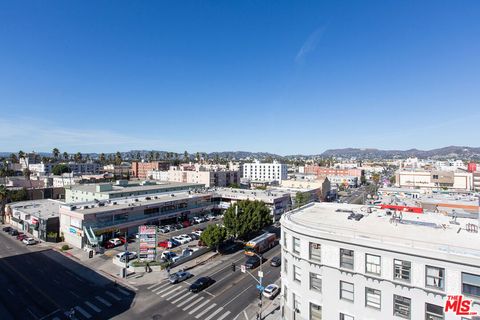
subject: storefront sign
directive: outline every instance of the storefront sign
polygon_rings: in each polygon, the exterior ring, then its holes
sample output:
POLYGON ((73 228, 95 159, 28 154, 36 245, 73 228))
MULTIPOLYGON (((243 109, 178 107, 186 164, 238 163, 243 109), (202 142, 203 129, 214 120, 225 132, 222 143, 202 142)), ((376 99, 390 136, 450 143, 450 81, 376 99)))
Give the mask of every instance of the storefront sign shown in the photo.
POLYGON ((139 259, 153 261, 156 259, 157 237, 157 226, 139 226, 139 259))

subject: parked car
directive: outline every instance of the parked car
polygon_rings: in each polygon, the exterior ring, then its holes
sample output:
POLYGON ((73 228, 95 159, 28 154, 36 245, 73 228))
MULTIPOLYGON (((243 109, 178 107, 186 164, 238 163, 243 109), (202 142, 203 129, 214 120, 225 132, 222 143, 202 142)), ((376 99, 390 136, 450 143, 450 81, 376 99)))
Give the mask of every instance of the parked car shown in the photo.
POLYGON ((122 242, 120 243, 125 244, 127 241, 124 236, 119 236, 118 239, 122 242))
POLYGON ((215 215, 211 214, 210 214, 206 216, 206 219, 210 221, 218 219, 217 218, 215 215))
POLYGON ((180 257, 174 252, 168 251, 164 251, 161 256, 161 260, 162 259, 166 261, 170 261, 174 262, 178 260, 180 257))
POLYGON ((171 284, 175 284, 190 278, 194 276, 192 274, 188 272, 181 271, 173 274, 169 277, 169 280, 171 284))
POLYGON ((184 228, 182 224, 180 223, 178 223, 174 225, 174 227, 176 230, 180 230, 184 228))
POLYGON ((172 239, 168 240, 169 239, 162 241, 158 243, 158 246, 161 247, 165 248, 169 248, 168 242, 172 243, 171 244, 171 248, 178 246, 178 242, 176 241, 174 241, 170 240, 172 239))
POLYGON ((191 224, 189 220, 186 220, 182 222, 183 227, 186 228, 190 226, 191 226, 191 224))
POLYGON ((28 236, 24 234, 19 234, 18 236, 17 234, 17 238, 16 236, 17 240, 23 241, 25 238, 28 238, 28 236))
POLYGON ((103 243, 103 247, 106 249, 110 249, 115 247, 115 246, 112 242, 108 241, 107 241, 103 243))
POLYGON ((188 240, 188 241, 192 241, 194 239, 187 234, 181 234, 180 237, 182 237, 188 240))
POLYGON ((166 227, 163 227, 159 229, 159 232, 162 233, 166 233, 170 232, 170 229, 166 227))
POLYGON ((271 259, 270 264, 270 265, 274 267, 278 267, 281 266, 281 258, 279 256, 275 256, 271 259))
POLYGON ((198 237, 200 237, 203 231, 199 230, 195 230, 197 231, 193 231, 192 233, 198 235, 198 237))
POLYGON ((12 228, 8 226, 5 227, 4 226, 2 230, 5 232, 11 232, 9 231, 13 229, 12 228))
POLYGON ((181 244, 185 244, 189 242, 187 239, 180 236, 176 236, 171 239, 173 239, 180 243, 181 244))
POLYGON ((272 300, 277 296, 280 291, 280 289, 278 285, 274 284, 269 284, 263 291, 263 296, 267 298, 272 300))
POLYGON ((194 240, 198 240, 199 239, 199 235, 195 233, 191 233, 187 235, 194 240))
POLYGON ((9 232, 10 235, 13 236, 17 236, 19 233, 17 230, 13 229, 12 228, 9 232))
POLYGON ((123 252, 116 255, 116 257, 122 262, 129 262, 129 261, 137 258, 137 254, 134 252, 123 252))
POLYGON ((123 244, 122 240, 121 240, 118 238, 114 238, 107 241, 111 243, 115 246, 113 247, 115 247, 119 246, 123 244))
MULTIPOLYGON (((253 269, 259 266, 260 264, 260 258, 256 256, 252 256, 248 258, 245 263, 245 267, 248 269, 253 269)), ((262 257, 262 264, 265 260, 266 259, 262 257)))
POLYGON ((198 224, 203 222, 203 219, 201 217, 195 216, 197 217, 193 217, 193 220, 194 224, 198 224))
POLYGON ((214 283, 214 281, 212 278, 208 277, 200 277, 189 287, 189 291, 195 293, 199 292, 208 287, 214 283))
POLYGON ((27 245, 33 245, 37 243, 37 242, 38 241, 33 238, 26 238, 22 240, 23 243, 27 245))

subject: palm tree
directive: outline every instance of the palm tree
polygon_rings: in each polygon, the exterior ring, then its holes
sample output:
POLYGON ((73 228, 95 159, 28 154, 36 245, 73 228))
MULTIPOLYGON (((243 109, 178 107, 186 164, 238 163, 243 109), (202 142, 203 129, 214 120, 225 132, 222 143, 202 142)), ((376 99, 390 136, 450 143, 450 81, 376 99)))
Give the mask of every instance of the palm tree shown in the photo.
POLYGON ((81 162, 81 161, 83 157, 81 152, 77 152, 74 157, 75 162, 81 162))
POLYGON ((106 160, 105 154, 103 153, 101 153, 99 157, 99 159, 102 165, 103 164, 104 164, 106 160))
POLYGON ((200 162, 200 153, 198 152, 196 152, 195 158, 196 162, 200 162))
POLYGON ((149 152, 149 156, 148 159, 149 161, 153 161, 154 159, 155 154, 153 150, 149 152))
POLYGON ((9 158, 10 158, 11 162, 14 163, 18 163, 18 159, 16 155, 17 154, 12 153, 9 158))
POLYGON ((53 148, 52 153, 54 160, 57 161, 60 154, 60 152, 58 148, 53 148))
POLYGON ((115 163, 116 165, 120 165, 122 162, 122 157, 120 152, 118 150, 115 155, 115 163))
POLYGON ((69 154, 66 152, 64 152, 63 155, 64 160, 68 160, 69 158, 69 154))
POLYGON ((21 149, 18 153, 18 157, 21 158, 22 158, 26 155, 25 154, 21 149))
POLYGON ((157 150, 155 153, 154 159, 155 157, 155 161, 156 159, 157 161, 160 160, 160 154, 157 150))
POLYGON ((5 222, 4 219, 4 210, 5 206, 8 202, 10 197, 10 193, 8 189, 3 185, 0 185, 0 220, 3 224, 5 222))
POLYGON ((184 160, 185 162, 189 162, 189 153, 186 151, 184 151, 184 160))

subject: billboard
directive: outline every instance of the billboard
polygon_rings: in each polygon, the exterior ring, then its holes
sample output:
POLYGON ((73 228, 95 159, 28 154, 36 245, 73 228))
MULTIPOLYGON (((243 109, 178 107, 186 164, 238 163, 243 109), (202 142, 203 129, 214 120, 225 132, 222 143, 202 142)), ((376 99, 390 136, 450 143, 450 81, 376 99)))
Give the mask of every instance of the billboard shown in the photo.
POLYGON ((157 240, 157 226, 149 226, 143 225, 145 226, 139 226, 139 260, 145 260, 152 261, 156 260, 157 240))

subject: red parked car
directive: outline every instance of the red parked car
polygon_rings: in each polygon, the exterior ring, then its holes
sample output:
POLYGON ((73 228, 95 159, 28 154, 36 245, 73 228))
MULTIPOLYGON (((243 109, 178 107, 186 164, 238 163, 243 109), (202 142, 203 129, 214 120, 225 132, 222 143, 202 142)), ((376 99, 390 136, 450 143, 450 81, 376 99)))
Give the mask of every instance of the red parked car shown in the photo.
POLYGON ((183 227, 186 228, 190 226, 191 226, 191 222, 188 220, 186 220, 182 222, 183 227))
POLYGON ((168 248, 168 241, 166 240, 164 241, 162 241, 158 243, 158 247, 168 248))
POLYGON ((127 241, 124 236, 120 236, 119 235, 118 240, 119 238, 123 245, 124 244, 127 242, 127 241))
POLYGON ((115 245, 109 241, 106 241, 103 245, 104 248, 106 249, 110 249, 115 247, 115 245))
POLYGON ((22 239, 28 238, 28 236, 22 233, 18 235, 17 235, 16 239, 22 241, 24 240, 22 239))

